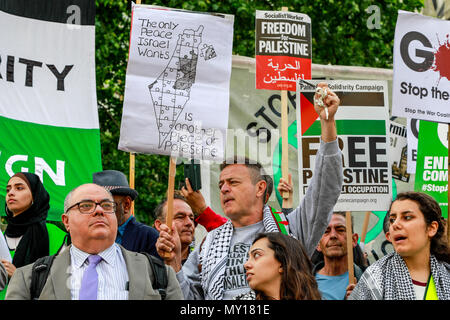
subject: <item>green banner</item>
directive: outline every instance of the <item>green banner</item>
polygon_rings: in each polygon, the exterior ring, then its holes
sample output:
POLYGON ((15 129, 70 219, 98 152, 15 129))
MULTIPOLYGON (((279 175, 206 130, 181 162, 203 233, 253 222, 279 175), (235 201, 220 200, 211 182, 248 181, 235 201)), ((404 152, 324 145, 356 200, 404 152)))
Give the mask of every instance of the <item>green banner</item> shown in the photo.
MULTIPOLYGON (((11 175, 18 172, 30 172, 35 173, 39 176, 50 196, 50 209, 47 220, 59 221, 63 210, 63 202, 68 192, 80 184, 92 182, 92 173, 102 170, 100 154, 100 146, 99 129, 83 129, 64 127, 56 127, 31 123, 0 117, 0 127, 3 132, 11 132, 7 139, 2 139, 0 146, 0 203, 5 203, 6 185, 11 175)), ((5 215, 3 208, 0 214, 5 215)))
POLYGON ((37 174, 50 196, 50 208, 47 219, 51 221, 60 221, 63 210, 63 202, 68 192, 82 183, 92 182, 92 173, 101 169, 100 137, 96 91, 95 66, 95 0, 34 0, 32 4, 26 1, 0 1, 0 69, 0 202, 3 207, 0 211, 0 215, 5 216, 5 207, 6 185, 12 175, 19 172, 28 172, 37 174))
POLYGON ((421 120, 419 126, 419 135, 415 182, 414 190, 426 193, 433 197, 439 203, 444 217, 448 217, 448 142, 447 137, 448 129, 448 125, 446 124, 421 120))

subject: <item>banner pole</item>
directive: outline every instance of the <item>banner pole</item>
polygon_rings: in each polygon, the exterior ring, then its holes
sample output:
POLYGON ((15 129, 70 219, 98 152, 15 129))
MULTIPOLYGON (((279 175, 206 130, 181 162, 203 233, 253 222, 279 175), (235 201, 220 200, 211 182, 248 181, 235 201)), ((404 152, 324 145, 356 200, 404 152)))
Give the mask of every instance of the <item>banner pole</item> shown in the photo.
MULTIPOLYGON (((287 95, 287 90, 281 90, 281 125, 282 147, 282 162, 281 166, 282 174, 282 178, 288 182, 289 166, 289 156, 288 147, 289 149, 288 140, 288 118, 287 95)), ((283 202, 282 207, 285 208, 288 206, 289 192, 283 192, 282 194, 283 202)), ((282 11, 288 12, 288 7, 282 7, 282 11)))
MULTIPOLYGON (((281 118, 281 123, 282 145, 282 176, 284 180, 288 181, 289 168, 288 135, 288 122, 287 99, 287 91, 282 89, 281 94, 281 106, 282 104, 281 113, 282 117, 281 118)), ((289 192, 283 192, 282 196, 283 200, 283 208, 285 208, 287 204, 286 203, 289 197, 289 192)))
MULTIPOLYGON (((130 154, 129 173, 129 182, 130 188, 135 189, 135 153, 131 152, 130 154)), ((131 212, 133 216, 135 215, 134 210, 135 212, 134 207, 135 201, 132 201, 131 206, 131 212)))
POLYGON ((365 240, 367 232, 368 226, 370 219, 371 212, 369 211, 367 211, 365 215, 361 237, 361 243, 365 243, 365 240))
POLYGON ((352 234, 351 211, 347 211, 346 214, 346 228, 347 246, 347 250, 348 260, 347 258, 348 266, 349 280, 349 284, 355 284, 356 282, 354 276, 353 255, 352 234))
MULTIPOLYGON (((133 188, 134 190, 135 180, 135 153, 130 153, 130 179, 129 177, 130 183, 130 188, 133 188)), ((135 204, 133 200, 132 203, 131 212, 133 216, 135 215, 134 213, 135 209, 134 204, 135 204)), ((136 4, 141 4, 141 0, 136 0, 136 4)))
MULTIPOLYGON (((172 228, 173 213, 173 209, 174 189, 174 184, 176 172, 176 158, 175 158, 171 156, 170 158, 168 183, 167 198, 167 205, 166 224, 169 228, 170 232, 172 228)), ((166 251, 166 257, 170 257, 170 253, 166 251)))

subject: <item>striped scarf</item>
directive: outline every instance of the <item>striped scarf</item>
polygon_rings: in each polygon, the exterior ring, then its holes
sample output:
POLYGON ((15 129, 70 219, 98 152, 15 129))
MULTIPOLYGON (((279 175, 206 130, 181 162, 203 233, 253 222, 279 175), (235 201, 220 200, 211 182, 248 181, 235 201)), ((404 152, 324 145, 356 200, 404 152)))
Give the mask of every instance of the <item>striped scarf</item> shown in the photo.
MULTIPOLYGON (((394 252, 385 256, 370 266, 364 273, 349 298, 349 300, 416 300, 416 297, 411 277, 408 269, 404 261, 400 255, 394 252)), ((435 282, 437 295, 440 300, 450 300, 450 265, 444 262, 440 262, 432 255, 430 259, 431 274, 435 282)))

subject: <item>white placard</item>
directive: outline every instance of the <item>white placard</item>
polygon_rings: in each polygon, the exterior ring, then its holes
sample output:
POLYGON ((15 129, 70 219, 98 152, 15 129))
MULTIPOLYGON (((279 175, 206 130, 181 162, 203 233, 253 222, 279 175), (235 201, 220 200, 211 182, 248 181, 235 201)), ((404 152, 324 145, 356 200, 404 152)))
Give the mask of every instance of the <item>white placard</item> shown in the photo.
POLYGON ((180 157, 221 161, 223 157, 229 108, 229 86, 231 71, 233 28, 234 16, 208 14, 158 8, 153 6, 133 5, 133 12, 129 59, 126 78, 126 83, 119 149, 139 153, 155 153, 180 157))
POLYGON ((390 120, 390 162, 392 170, 392 178, 408 183, 410 179, 410 175, 407 170, 407 161, 408 157, 407 155, 408 151, 407 140, 407 128, 406 126, 390 120))
POLYGON ((407 158, 407 173, 415 174, 416 170, 417 152, 418 146, 419 120, 415 119, 407 119, 407 158))
POLYGON ((394 50, 394 62, 392 115, 397 116, 439 122, 450 123, 450 66, 448 62, 450 58, 450 21, 433 18, 410 12, 399 11, 395 33, 394 50))
MULTIPOLYGON (((335 211, 379 211, 388 209, 392 196, 392 176, 389 157, 389 140, 388 91, 386 81, 353 80, 335 80, 327 81, 329 88, 340 97, 340 105, 335 116, 338 139, 338 142, 343 154, 343 184, 341 194, 334 208, 335 211)), ((315 156, 320 145, 321 127, 320 121, 314 109, 313 97, 318 81, 311 80, 312 86, 303 85, 302 81, 297 84, 297 110, 297 118, 299 137, 298 145, 303 147, 298 149, 299 175, 299 197, 302 198, 305 194, 314 174, 315 156)))
POLYGON ((0 259, 6 260, 10 262, 12 262, 12 260, 9 249, 7 245, 6 240, 2 232, 0 230, 0 259))

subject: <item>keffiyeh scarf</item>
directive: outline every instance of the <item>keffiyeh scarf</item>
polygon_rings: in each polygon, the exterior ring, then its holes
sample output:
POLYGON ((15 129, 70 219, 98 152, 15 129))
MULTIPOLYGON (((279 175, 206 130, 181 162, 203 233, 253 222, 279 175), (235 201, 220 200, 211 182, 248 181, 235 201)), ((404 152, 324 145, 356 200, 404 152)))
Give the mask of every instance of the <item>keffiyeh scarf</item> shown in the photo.
MULTIPOLYGON (((408 269, 404 261, 400 255, 395 252, 385 256, 370 266, 364 273, 349 298, 349 300, 416 300, 416 297, 411 277, 408 269)), ((440 262, 432 255, 430 259, 431 273, 436 286, 436 290, 439 300, 450 300, 450 265, 444 262, 440 262)))
MULTIPOLYGON (((233 226, 230 219, 225 224, 209 233, 204 243, 199 257, 199 261, 202 267, 201 270, 201 281, 204 293, 205 293, 205 299, 220 300, 223 298, 224 286, 224 274, 230 245, 233 232, 233 226)), ((265 232, 280 232, 280 230, 269 206, 265 206, 263 212, 263 221, 265 232)), ((289 233, 288 225, 286 225, 287 232, 289 233)))

